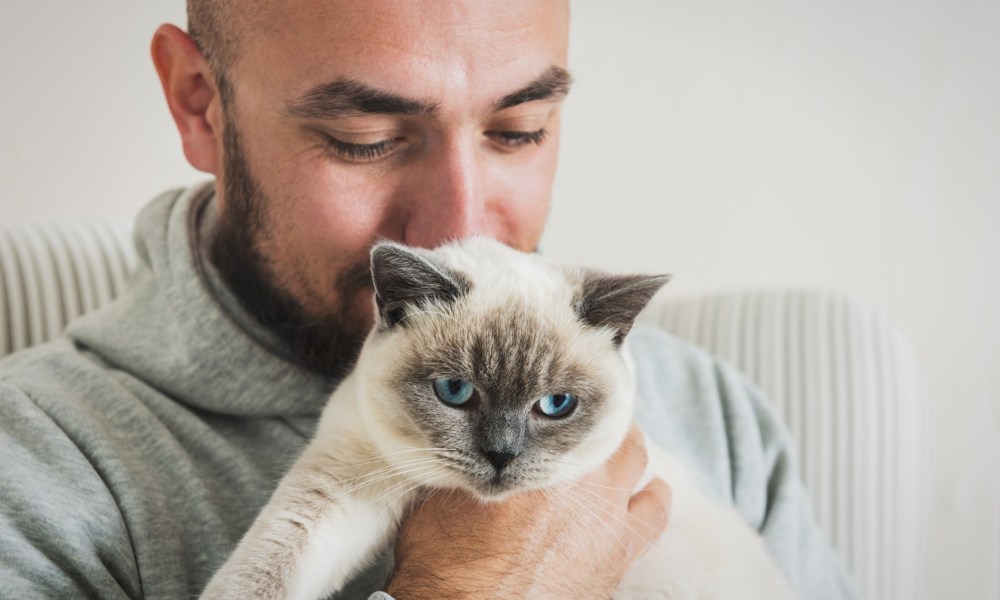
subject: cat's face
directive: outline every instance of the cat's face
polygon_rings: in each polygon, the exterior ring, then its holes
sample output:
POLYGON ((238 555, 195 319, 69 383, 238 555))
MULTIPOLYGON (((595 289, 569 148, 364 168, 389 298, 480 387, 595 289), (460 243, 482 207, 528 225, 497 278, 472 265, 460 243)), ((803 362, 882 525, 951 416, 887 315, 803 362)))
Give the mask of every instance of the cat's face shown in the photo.
POLYGON ((366 343, 355 373, 363 390, 365 414, 382 452, 397 464, 433 486, 466 488, 483 499, 496 499, 512 491, 545 486, 579 477, 606 460, 622 441, 632 417, 634 386, 620 345, 635 316, 666 279, 662 277, 608 277, 560 266, 485 240, 472 240, 430 252, 385 245, 372 251, 379 322, 366 343))

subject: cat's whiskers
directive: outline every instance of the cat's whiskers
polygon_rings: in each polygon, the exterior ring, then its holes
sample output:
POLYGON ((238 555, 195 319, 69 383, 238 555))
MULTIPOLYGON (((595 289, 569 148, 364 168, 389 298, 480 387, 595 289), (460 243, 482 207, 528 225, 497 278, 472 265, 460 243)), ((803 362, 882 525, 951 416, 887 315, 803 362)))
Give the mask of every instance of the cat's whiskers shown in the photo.
POLYGON ((476 500, 475 496, 471 492, 466 491, 465 497, 463 501, 456 507, 452 510, 461 510, 468 503, 476 500))
POLYGON ((385 453, 380 452, 378 455, 365 460, 357 461, 346 461, 341 458, 328 453, 325 455, 332 460, 346 466, 359 466, 372 463, 381 462, 386 462, 386 458, 409 453, 423 452, 434 453, 449 450, 446 448, 424 447, 403 447, 407 449, 385 453))
POLYGON ((446 463, 449 463, 454 465, 464 472, 468 471, 471 468, 481 466, 479 463, 468 457, 459 453, 452 452, 447 454, 441 453, 435 454, 446 463))
POLYGON ((572 487, 559 487, 549 488, 555 493, 560 495, 565 499, 573 503, 580 511, 585 511, 599 522, 623 549, 627 548, 617 531, 608 520, 605 516, 614 516, 609 511, 598 505, 592 502, 587 501, 576 492, 572 487), (600 510, 600 515, 596 509, 600 510))
MULTIPOLYGON (((395 496, 392 502, 388 503, 382 509, 380 513, 384 515, 388 509, 388 506, 395 503, 395 501, 407 494, 414 489, 421 486, 425 486, 436 481, 448 473, 440 471, 431 474, 431 476, 421 475, 426 480, 414 486, 404 490, 395 496)), ((425 496, 422 501, 419 508, 414 512, 419 512, 430 498, 443 490, 443 488, 429 487, 430 493, 425 496)), ((411 481, 415 478, 412 478, 408 481, 411 481)))
MULTIPOLYGON (((439 488, 429 488, 430 493, 426 494, 420 503, 420 505, 414 509, 414 512, 420 512, 429 500, 443 489, 439 488)), ((444 499, 447 500, 447 498, 444 499)))
MULTIPOLYGON (((447 474, 445 470, 438 469, 440 470, 430 472, 430 473, 421 474, 421 478, 422 480, 402 491, 396 494, 392 501, 394 503, 419 487, 426 486, 437 481, 439 479, 447 474)), ((407 481, 413 481, 417 478, 412 478, 407 481)))
POLYGON ((464 456, 449 449, 440 449, 448 454, 438 453, 431 457, 425 457, 406 461, 397 466, 390 465, 379 470, 380 475, 376 481, 383 481, 394 476, 413 472, 405 470, 410 467, 417 467, 437 463, 442 469, 442 474, 455 471, 462 473, 469 473, 469 466, 479 466, 476 462, 464 456))
MULTIPOLYGON (((447 510, 451 511, 455 511, 459 510, 469 502, 475 499, 474 498, 473 494, 467 490, 456 487, 449 487, 447 490, 447 496, 442 500, 442 504, 446 504, 450 502, 452 498, 456 494, 464 492, 464 496, 459 504, 452 506, 446 506, 447 510)), ((433 493, 428 496, 421 505, 421 506, 432 496, 436 493, 443 490, 440 488, 434 488, 433 493)))
MULTIPOLYGON (((564 475, 554 474, 555 481, 569 483, 577 483, 597 488, 615 491, 621 491, 633 493, 637 490, 631 488, 625 488, 614 486, 609 486, 580 479, 573 479, 564 475)), ((573 466, 579 466, 592 468, 592 465, 579 464, 553 458, 549 458, 551 462, 573 466)))
POLYGON ((381 476, 363 482, 343 491, 340 496, 354 495, 362 493, 365 489, 370 487, 398 477, 398 473, 393 472, 381 475, 381 476))
POLYGON ((386 474, 390 475, 395 471, 417 465, 432 462, 437 462, 436 457, 417 457, 394 464, 387 464, 380 468, 373 471, 368 471, 354 477, 347 479, 336 480, 336 483, 340 485, 350 484, 354 482, 380 476, 386 474))
POLYGON ((340 485, 353 482, 361 481, 341 490, 335 495, 338 497, 354 493, 368 486, 402 475, 406 475, 411 472, 414 472, 421 467, 428 466, 436 466, 439 461, 435 458, 431 457, 423 457, 405 462, 398 465, 388 465, 370 473, 366 473, 348 480, 337 482, 340 485))
POLYGON ((633 493, 637 491, 632 488, 626 488, 615 486, 610 486, 584 480, 576 480, 575 482, 592 488, 596 488, 608 490, 612 491, 616 491, 633 493))
POLYGON ((380 495, 366 503, 366 507, 379 502, 390 496, 394 496, 394 500, 400 498, 410 491, 424 485, 430 475, 437 475, 444 472, 446 468, 439 465, 428 465, 430 466, 419 467, 413 470, 407 472, 407 476, 392 485, 380 495), (405 487, 414 481, 418 482, 400 492, 396 491, 401 487, 405 487))
POLYGON ((391 503, 382 501, 390 497, 399 497, 398 492, 401 488, 405 488, 408 485, 425 477, 428 472, 436 472, 437 467, 431 466, 426 466, 422 471, 418 471, 411 475, 402 478, 381 491, 378 495, 368 500, 363 506, 368 507, 373 505, 380 506, 386 506, 391 503))
POLYGON ((555 458, 548 458, 553 462, 566 465, 573 466, 584 467, 590 469, 594 468, 594 465, 583 464, 581 463, 576 463, 555 458))
MULTIPOLYGON (((462 508, 467 503, 471 500, 471 496, 467 491, 464 497, 459 505, 455 507, 448 507, 452 510, 457 510, 462 508)), ((453 487, 448 489, 448 494, 444 500, 444 502, 450 502, 452 499, 460 490, 453 487)))
POLYGON ((636 530, 628 521, 591 499, 583 495, 585 494, 593 498, 596 498, 602 501, 611 503, 595 493, 583 488, 568 487, 564 489, 598 509, 617 521, 638 537, 644 541, 647 545, 651 545, 653 540, 648 539, 646 535, 641 532, 636 530))
MULTIPOLYGON (((431 473, 435 474, 449 470, 439 457, 434 456, 411 460, 397 466, 389 465, 390 471, 379 476, 377 482, 399 478, 401 480, 392 484, 384 491, 382 495, 376 498, 372 502, 378 501, 387 494, 391 493, 396 489, 410 481, 414 481, 431 473)), ((360 485, 369 485, 377 481, 373 481, 360 485)))
MULTIPOLYGON (((558 501, 557 490, 553 488, 541 488, 540 491, 548 498, 550 502, 558 501)), ((588 527, 584 528, 591 540, 592 548, 595 553, 599 552, 600 545, 596 538, 592 529, 588 527)), ((580 514, 582 508, 578 505, 577 505, 567 507, 573 512, 574 517, 580 514)))
POLYGON ((412 473, 419 473, 421 469, 434 466, 440 466, 440 461, 435 458, 422 458, 424 459, 414 460, 401 465, 391 465, 382 469, 376 474, 370 475, 366 475, 368 478, 352 487, 350 491, 352 493, 364 487, 398 477, 405 477, 412 473))
POLYGON ((564 487, 550 488, 559 493, 563 494, 565 498, 575 503, 580 509, 585 510, 598 521, 597 522, 604 526, 611 535, 622 548, 624 552, 628 552, 628 547, 614 527, 604 518, 593 509, 596 508, 605 514, 614 518, 631 530, 630 526, 608 510, 584 498, 578 494, 572 488, 564 487))

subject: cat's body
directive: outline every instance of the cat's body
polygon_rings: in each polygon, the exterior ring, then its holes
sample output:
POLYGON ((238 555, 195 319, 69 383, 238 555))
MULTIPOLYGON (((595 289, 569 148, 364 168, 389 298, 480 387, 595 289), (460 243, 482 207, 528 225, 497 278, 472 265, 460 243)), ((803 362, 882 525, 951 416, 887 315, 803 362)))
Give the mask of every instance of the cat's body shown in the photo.
MULTIPOLYGON (((523 489, 545 487, 574 480, 603 463, 623 441, 633 416, 634 380, 624 340, 636 315, 666 279, 662 277, 608 276, 559 265, 483 240, 474 240, 432 251, 417 251, 389 244, 377 246, 372 256, 378 316, 353 371, 338 387, 324 411, 314 438, 284 479, 236 550, 210 583, 202 598, 322 598, 341 588, 391 541, 401 518, 414 498, 428 488, 461 488, 489 501, 523 489)), ((670 484, 673 497, 668 531, 633 566, 618 587, 615 599, 792 598, 759 537, 734 510, 709 500, 700 492, 679 461, 647 442, 650 458, 647 478, 658 475, 670 484)))

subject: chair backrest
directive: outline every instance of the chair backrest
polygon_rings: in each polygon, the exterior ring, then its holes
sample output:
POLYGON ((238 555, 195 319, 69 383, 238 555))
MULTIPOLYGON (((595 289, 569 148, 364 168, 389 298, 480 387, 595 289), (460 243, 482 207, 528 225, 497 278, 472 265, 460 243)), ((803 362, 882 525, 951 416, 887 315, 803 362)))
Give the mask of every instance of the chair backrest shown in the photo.
MULTIPOLYGON (((807 291, 765 291, 718 294, 654 304, 641 317, 704 347, 749 375, 776 405, 796 440, 805 486, 810 492, 818 521, 857 578, 867 598, 915 599, 924 550, 925 519, 926 410, 919 378, 912 354, 898 332, 872 308, 837 295, 807 291)), ((136 260, 128 219, 90 219, 19 227, 0 227, 0 356, 58 336, 68 321, 109 301, 122 292, 136 260)))
POLYGON ((771 290, 715 294, 654 305, 641 317, 703 347, 748 375, 775 405, 795 438, 803 480, 810 494, 816 518, 857 579, 865 597, 884 599, 916 599, 925 550, 927 482, 926 404, 922 384, 911 349, 893 325, 870 306, 838 295, 813 291, 771 290))
POLYGON ((128 276, 136 262, 136 252, 131 242, 131 220, 126 218, 108 219, 91 218, 29 225, 0 227, 0 357, 18 350, 53 338, 59 335, 69 321, 111 300, 123 291, 128 276))

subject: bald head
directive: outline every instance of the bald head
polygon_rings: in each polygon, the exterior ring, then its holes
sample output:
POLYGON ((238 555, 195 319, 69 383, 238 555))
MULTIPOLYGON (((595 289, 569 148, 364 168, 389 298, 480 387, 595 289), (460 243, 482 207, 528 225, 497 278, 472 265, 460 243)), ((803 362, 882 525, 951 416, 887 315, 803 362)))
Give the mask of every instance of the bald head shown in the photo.
MULTIPOLYGON (((236 77, 233 73, 251 40, 278 33, 283 27, 295 29, 297 36, 302 34, 302 28, 324 21, 349 21, 359 17, 369 21, 369 13, 386 12, 410 12, 386 3, 369 4, 367 0, 348 0, 291 2, 287 0, 187 0, 188 33, 214 72, 214 77, 225 101, 231 98, 236 77)), ((547 11, 564 22, 568 22, 568 3, 564 0, 542 4, 548 7, 547 11)), ((443 2, 440 8, 455 15, 475 13, 460 3, 452 5, 443 2)), ((374 36, 370 39, 375 42, 379 36, 374 36)), ((424 9, 417 9, 418 14, 424 9)))
POLYGON ((257 21, 262 10, 259 2, 252 0, 244 0, 238 3, 231 0, 187 0, 188 32, 199 48, 214 71, 216 80, 224 97, 231 89, 228 77, 235 63, 238 50, 241 43, 247 36, 253 23, 257 21))

